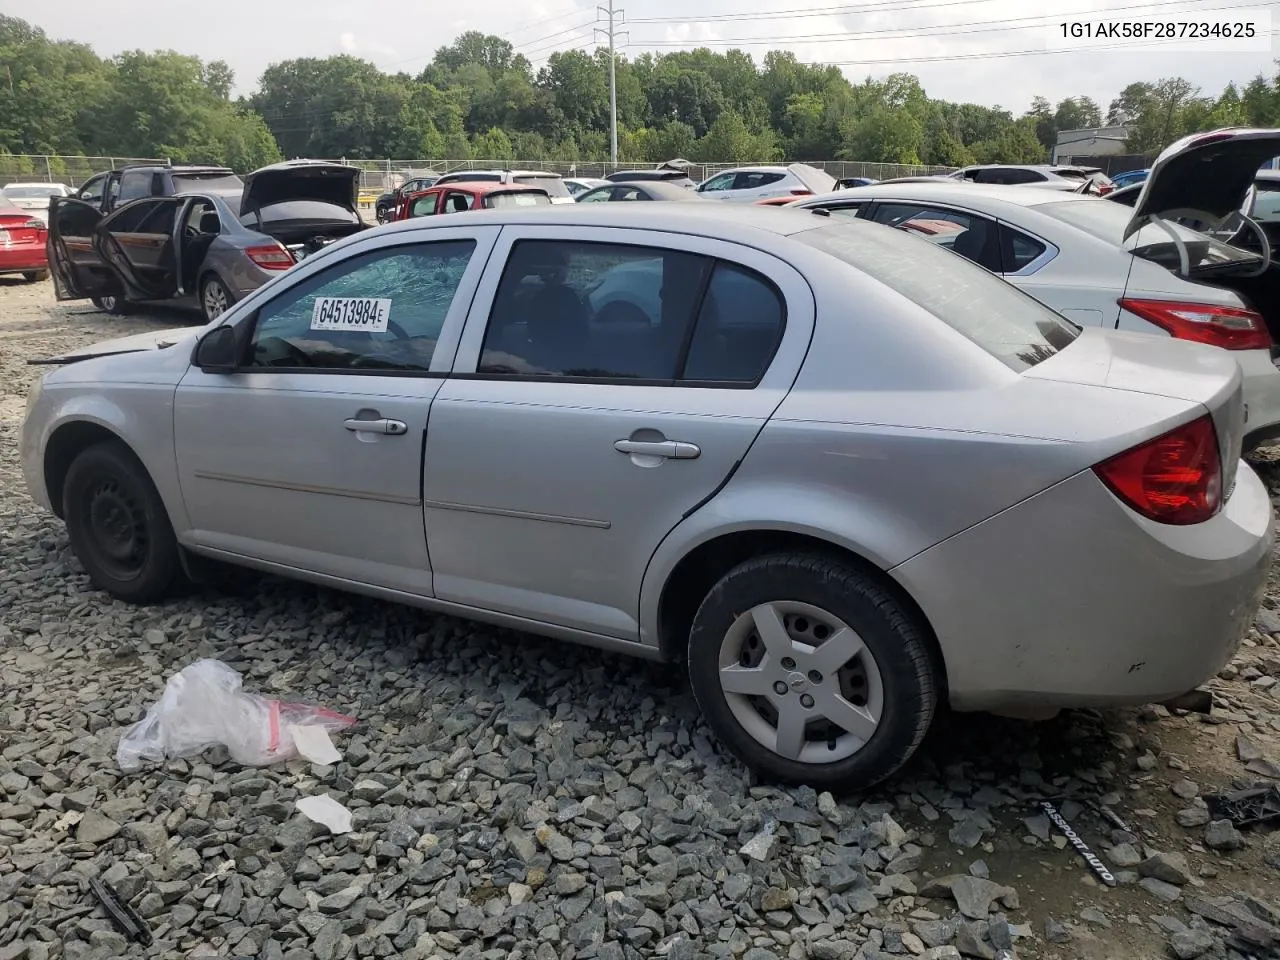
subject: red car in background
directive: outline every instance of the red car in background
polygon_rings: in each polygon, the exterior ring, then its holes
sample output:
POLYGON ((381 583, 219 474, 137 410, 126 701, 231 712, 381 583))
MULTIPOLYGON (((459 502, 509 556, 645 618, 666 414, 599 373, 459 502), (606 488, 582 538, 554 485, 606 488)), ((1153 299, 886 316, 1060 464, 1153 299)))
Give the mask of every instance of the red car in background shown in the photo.
POLYGON ((393 219, 399 221, 417 217, 463 212, 475 209, 500 209, 529 206, 548 206, 552 203, 547 192, 539 188, 520 184, 494 181, 461 181, 433 187, 403 196, 397 207, 393 219))
POLYGON ((30 283, 48 278, 47 239, 47 228, 42 220, 35 218, 6 198, 0 195, 0 275, 19 273, 30 283))

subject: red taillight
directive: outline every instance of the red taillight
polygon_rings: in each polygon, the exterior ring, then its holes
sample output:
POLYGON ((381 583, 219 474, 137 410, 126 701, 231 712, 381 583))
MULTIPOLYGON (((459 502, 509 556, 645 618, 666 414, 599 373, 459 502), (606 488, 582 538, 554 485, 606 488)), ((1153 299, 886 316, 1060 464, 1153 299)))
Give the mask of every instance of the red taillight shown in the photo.
POLYGON ((246 248, 245 253, 256 265, 267 270, 284 270, 294 265, 294 258, 279 242, 271 245, 263 245, 246 248))
POLYGON ((808 196, 812 195, 811 191, 804 189, 793 189, 789 191, 790 195, 795 196, 808 196))
POLYGON ((1212 418, 1207 415, 1094 466, 1094 471, 1113 493, 1138 513, 1152 520, 1167 524, 1186 525, 1203 522, 1213 516, 1221 506, 1222 474, 1217 437, 1212 418))
POLYGON ((1207 304, 1125 298, 1119 301, 1120 306, 1163 329, 1175 338, 1208 344, 1231 350, 1266 349, 1274 345, 1262 315, 1252 310, 1207 304))

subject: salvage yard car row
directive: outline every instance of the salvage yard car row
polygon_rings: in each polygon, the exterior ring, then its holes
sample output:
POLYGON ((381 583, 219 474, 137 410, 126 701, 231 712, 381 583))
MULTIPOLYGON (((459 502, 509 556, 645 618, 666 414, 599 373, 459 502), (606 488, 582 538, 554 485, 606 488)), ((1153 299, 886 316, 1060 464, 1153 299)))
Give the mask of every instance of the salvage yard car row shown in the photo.
POLYGON ((95 584, 123 601, 151 603, 226 562, 649 658, 683 660, 708 723, 735 755, 770 777, 829 787, 863 786, 890 775, 914 753, 940 706, 1035 716, 1065 707, 1170 701, 1195 688, 1229 661, 1259 602, 1274 543, 1270 498, 1240 453, 1270 417, 1269 385, 1249 365, 1269 331, 1271 256, 1164 222, 1177 209, 1217 222, 1232 215, 1233 182, 1202 195, 1166 191, 1187 162, 1248 181, 1261 153, 1280 153, 1280 131, 1231 132, 1180 142, 1158 159, 1136 209, 1063 190, 974 185, 874 185, 800 198, 785 209, 750 203, 558 203, 525 200, 527 184, 444 182, 403 199, 432 212, 371 229, 327 221, 303 258, 272 225, 312 226, 265 210, 354 197, 354 183, 304 161, 246 181, 237 210, 214 193, 144 198, 117 207, 86 244, 61 235, 62 213, 89 205, 55 198, 51 240, 61 298, 119 276, 190 290, 210 256, 191 246, 207 213, 264 232, 279 261, 204 327, 133 336, 57 357, 30 394, 20 453, 31 495, 65 521, 73 549, 95 584), (1174 297, 1179 328, 1120 329, 1123 311, 1149 321, 1154 299, 1174 297), (158 232, 110 229, 135 208, 165 220, 158 232), (1125 223, 1082 232, 1088 210, 1125 223), (109 264, 60 260, 89 247, 109 264), (456 195, 473 201, 463 216, 444 216, 456 195))

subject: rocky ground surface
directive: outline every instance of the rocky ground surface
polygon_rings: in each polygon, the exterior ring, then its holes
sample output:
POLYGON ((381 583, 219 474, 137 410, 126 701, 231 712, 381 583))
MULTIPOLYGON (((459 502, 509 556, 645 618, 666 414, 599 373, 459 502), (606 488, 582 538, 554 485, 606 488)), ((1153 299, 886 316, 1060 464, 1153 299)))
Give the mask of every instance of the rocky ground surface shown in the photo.
MULTIPOLYGON (((1120 960, 1275 957, 1280 951, 1280 831, 1213 823, 1202 796, 1280 775, 1280 587, 1274 586, 1236 661, 1214 683, 1213 713, 1175 715, 1162 708, 1068 715, 1040 725, 961 715, 939 724, 916 761, 895 782, 866 796, 840 797, 755 783, 710 740, 680 672, 298 584, 255 577, 151 607, 126 607, 93 590, 70 553, 62 525, 27 498, 16 460, 18 427, 32 368, 24 360, 113 336, 188 321, 178 313, 109 318, 83 305, 55 306, 50 285, 0 281, 0 960, 137 957, 370 958, 772 958, 997 957, 1120 960), (215 657, 242 671, 247 689, 355 713, 360 725, 334 737, 343 758, 330 766, 297 761, 266 769, 241 768, 221 749, 124 776, 114 762, 119 735, 160 695, 167 677, 199 657, 215 657), (127 943, 89 894, 86 878, 102 875, 148 920, 152 946, 127 943), (1108 889, 1037 808, 1050 797, 1119 881, 1108 889), (336 838, 295 811, 297 799, 327 793, 352 811, 354 831, 336 838), (1105 802, 1132 832, 1101 819, 1092 804, 1105 802)), ((1262 455, 1257 467, 1280 495, 1280 464, 1262 455)))

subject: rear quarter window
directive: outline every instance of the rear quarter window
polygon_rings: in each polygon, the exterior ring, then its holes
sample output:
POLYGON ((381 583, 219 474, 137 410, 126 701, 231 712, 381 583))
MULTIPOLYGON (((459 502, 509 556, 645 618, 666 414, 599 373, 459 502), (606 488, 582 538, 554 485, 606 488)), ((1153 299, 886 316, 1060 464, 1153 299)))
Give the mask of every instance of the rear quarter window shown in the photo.
POLYGON ((928 242, 893 229, 867 223, 847 222, 798 233, 793 238, 843 261, 879 281, 927 311, 1015 371, 1026 370, 1064 349, 1079 335, 1080 329, 1035 299, 964 258, 928 242))

